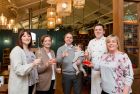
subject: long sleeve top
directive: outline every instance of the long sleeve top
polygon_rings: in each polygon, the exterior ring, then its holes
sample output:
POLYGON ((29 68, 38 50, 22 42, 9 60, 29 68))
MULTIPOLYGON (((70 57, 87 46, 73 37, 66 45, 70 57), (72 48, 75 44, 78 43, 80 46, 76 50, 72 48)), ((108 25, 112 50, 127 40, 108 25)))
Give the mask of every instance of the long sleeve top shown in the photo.
MULTIPOLYGON (((64 74, 71 75, 75 75, 76 73, 75 69, 73 67, 73 60, 75 56, 75 50, 74 46, 71 45, 69 48, 66 44, 64 45, 59 48, 58 47, 57 54, 57 62, 61 64, 62 64, 62 73, 64 74), (68 56, 64 57, 62 57, 62 53, 65 51, 69 52, 68 53, 68 56)), ((79 58, 79 59, 82 63, 83 58, 79 58)))
MULTIPOLYGON (((38 76, 37 67, 34 67, 29 74, 28 79, 29 77, 29 86, 31 86, 37 83, 38 81, 38 76)), ((29 64, 34 62, 33 61, 37 58, 36 57, 32 51, 26 51, 24 50, 27 60, 28 65, 29 64)))
POLYGON ((8 94, 28 94, 28 88, 29 84, 28 86, 29 82, 28 84, 29 79, 28 78, 29 74, 33 68, 34 67, 32 63, 28 64, 27 61, 27 60, 24 50, 22 49, 18 46, 17 46, 13 48, 10 54, 10 63, 11 65, 9 77, 8 88, 8 94))
MULTIPOLYGON (((48 63, 50 58, 49 59, 48 53, 44 50, 46 49, 42 48, 36 52, 36 56, 39 56, 37 55, 38 51, 41 51, 41 64, 38 66, 37 71, 38 69, 39 81, 37 84, 37 91, 48 91, 50 89, 51 83, 52 78, 53 74, 52 64, 50 64, 48 63), (49 65, 46 64, 47 62, 48 64, 49 65)), ((53 59, 54 57, 55 59, 55 54, 53 50, 50 50, 49 54, 50 53, 53 59)), ((54 71, 56 67, 54 64, 54 71)), ((54 85, 53 89, 55 87, 54 85)), ((55 80, 54 78, 53 80, 55 80)))
POLYGON ((101 78, 102 82, 101 82, 102 84, 101 85, 104 91, 110 94, 122 94, 123 92, 124 87, 127 86, 131 86, 133 81, 133 71, 130 59, 129 58, 126 53, 121 52, 119 52, 115 54, 111 54, 107 53, 103 55, 102 56, 99 63, 95 63, 94 65, 94 69, 96 70, 100 70, 101 72, 101 78))
POLYGON ((90 40, 90 41, 88 45, 87 49, 90 55, 91 59, 91 61, 95 63, 99 62, 101 55, 103 55, 106 51, 107 53, 106 43, 106 39, 104 36, 99 39, 95 39, 97 38, 90 40))

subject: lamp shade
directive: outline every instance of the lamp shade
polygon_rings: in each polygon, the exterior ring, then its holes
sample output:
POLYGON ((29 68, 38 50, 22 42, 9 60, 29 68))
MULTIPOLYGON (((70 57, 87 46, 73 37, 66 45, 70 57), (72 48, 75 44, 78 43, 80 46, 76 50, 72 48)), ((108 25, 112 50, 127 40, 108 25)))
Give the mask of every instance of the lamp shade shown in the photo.
POLYGON ((88 31, 83 27, 80 31, 79 29, 79 34, 88 34, 88 31))
POLYGON ((55 8, 51 7, 47 9, 47 18, 54 18, 56 16, 56 12, 55 8))
POLYGON ((129 12, 125 14, 124 19, 124 23, 129 24, 137 24, 138 23, 137 16, 135 14, 131 13, 128 11, 129 12))
POLYGON ((56 9, 58 16, 64 16, 62 17, 66 16, 69 16, 71 14, 72 10, 72 4, 71 6, 72 2, 71 0, 58 0, 56 8, 58 9, 56 9))
POLYGON ((49 4, 56 4, 57 0, 47 0, 46 2, 49 4))
POLYGON ((61 25, 62 23, 62 17, 56 16, 56 25, 61 25))
POLYGON ((3 12, 0 17, 0 25, 6 25, 7 23, 7 19, 3 14, 3 12))
POLYGON ((85 0, 73 0, 73 6, 78 9, 83 8, 84 8, 85 2, 85 0))
POLYGON ((56 28, 55 27, 55 18, 48 18, 47 21, 47 28, 50 29, 56 28))
POLYGON ((15 20, 14 19, 10 19, 9 22, 9 24, 14 25, 15 24, 15 20))

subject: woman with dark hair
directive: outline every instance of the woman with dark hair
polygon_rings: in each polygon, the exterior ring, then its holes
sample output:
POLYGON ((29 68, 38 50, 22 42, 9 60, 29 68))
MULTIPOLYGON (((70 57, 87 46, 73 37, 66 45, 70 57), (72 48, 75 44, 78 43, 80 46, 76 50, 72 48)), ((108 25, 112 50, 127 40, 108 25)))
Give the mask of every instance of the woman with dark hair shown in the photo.
POLYGON ((41 58, 41 63, 39 67, 38 65, 37 71, 38 69, 39 78, 39 82, 37 84, 37 90, 36 94, 54 94, 55 77, 56 62, 55 58, 55 54, 53 50, 51 48, 52 43, 52 39, 51 36, 47 35, 43 35, 41 38, 41 40, 42 48, 38 49, 37 53, 36 51, 36 56, 39 58, 41 58))
POLYGON ((36 59, 36 58, 32 51, 31 50, 32 40, 31 33, 27 30, 21 30, 21 32, 19 34, 17 42, 17 46, 13 48, 10 54, 10 63, 11 65, 9 78, 8 89, 8 94, 32 94, 33 89, 35 84, 37 83, 38 79, 38 75, 37 71, 36 66, 40 64, 40 59, 36 59))

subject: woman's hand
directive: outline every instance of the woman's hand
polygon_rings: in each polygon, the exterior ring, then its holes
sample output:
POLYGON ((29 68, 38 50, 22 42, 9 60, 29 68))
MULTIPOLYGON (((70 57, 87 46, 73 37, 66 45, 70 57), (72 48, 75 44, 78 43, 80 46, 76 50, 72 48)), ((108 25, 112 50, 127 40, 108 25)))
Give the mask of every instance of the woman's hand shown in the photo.
POLYGON ((49 64, 56 64, 56 59, 54 58, 50 59, 49 59, 48 63, 49 61, 49 64))
POLYGON ((41 63, 41 59, 35 59, 33 63, 34 66, 36 66, 40 64, 41 63))

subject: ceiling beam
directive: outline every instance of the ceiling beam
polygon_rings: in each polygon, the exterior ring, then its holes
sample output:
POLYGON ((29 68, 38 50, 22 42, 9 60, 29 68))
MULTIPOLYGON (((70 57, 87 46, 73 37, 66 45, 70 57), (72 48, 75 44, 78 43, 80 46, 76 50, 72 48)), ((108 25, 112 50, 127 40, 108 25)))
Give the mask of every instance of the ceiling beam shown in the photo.
POLYGON ((17 7, 18 9, 25 8, 32 5, 36 4, 41 2, 41 0, 36 0, 33 2, 31 2, 27 4, 23 5, 22 5, 19 7, 17 7))

